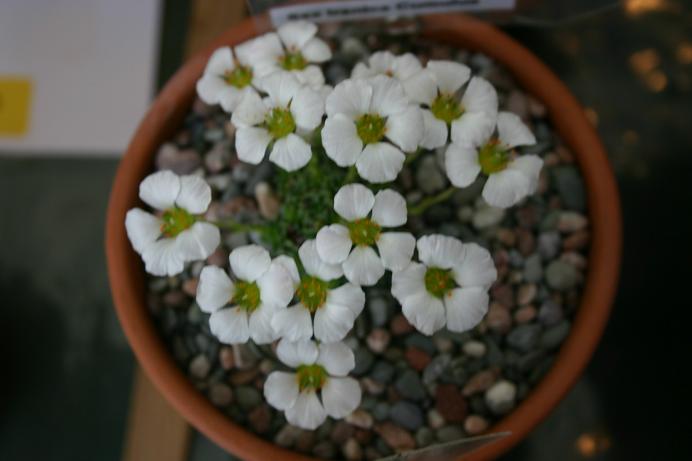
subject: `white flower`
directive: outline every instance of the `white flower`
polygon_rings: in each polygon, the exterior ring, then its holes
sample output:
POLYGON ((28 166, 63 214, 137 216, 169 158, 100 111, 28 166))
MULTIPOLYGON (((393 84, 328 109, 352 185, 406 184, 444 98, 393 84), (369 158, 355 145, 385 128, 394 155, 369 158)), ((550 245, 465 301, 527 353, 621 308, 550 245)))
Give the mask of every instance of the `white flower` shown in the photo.
POLYGON ((463 244, 458 239, 441 235, 422 236, 417 242, 418 256, 421 263, 413 262, 405 269, 392 275, 392 293, 402 306, 403 313, 411 324, 424 334, 430 335, 446 325, 450 331, 463 332, 474 327, 482 320, 488 309, 489 297, 487 291, 497 277, 497 272, 489 252, 475 243, 463 244))
POLYGON ((248 93, 256 93, 255 89, 257 72, 252 64, 253 60, 250 52, 250 43, 246 43, 236 46, 234 54, 230 47, 218 48, 210 57, 202 77, 197 81, 196 88, 200 99, 210 105, 219 104, 227 112, 233 112, 244 96, 248 93))
POLYGON ((385 76, 377 76, 369 80, 351 79, 345 80, 338 84, 326 100, 326 111, 328 117, 322 130, 322 141, 327 155, 341 167, 355 165, 360 176, 373 183, 380 183, 394 180, 404 164, 405 156, 403 152, 412 152, 416 150, 423 135, 422 113, 419 107, 409 102, 400 83, 396 80, 385 76))
POLYGON ((263 100, 256 94, 247 94, 232 115, 232 122, 237 128, 235 139, 236 148, 239 159, 256 165, 261 162, 267 149, 271 144, 269 160, 288 171, 294 171, 306 165, 312 156, 311 145, 301 137, 320 125, 324 111, 324 99, 323 94, 302 85, 292 75, 285 73, 275 73, 262 80, 262 87, 269 95, 263 100))
POLYGON ((361 399, 361 391, 358 381, 346 376, 355 366, 354 353, 343 343, 321 344, 317 347, 312 340, 290 342, 283 338, 278 344, 277 355, 283 363, 295 370, 295 372, 273 371, 264 383, 264 394, 268 403, 277 409, 285 412, 286 419, 290 424, 308 430, 314 430, 324 422, 327 416, 338 419, 346 417, 359 406, 361 399))
POLYGON ((287 22, 278 28, 277 33, 268 33, 253 40, 252 47, 253 59, 260 75, 265 76, 276 72, 289 73, 295 76, 300 83, 316 88, 324 84, 324 77, 321 69, 317 64, 323 63, 331 59, 332 53, 327 43, 316 37, 318 29, 314 23, 303 21, 287 22))
POLYGON ((235 249, 231 252, 229 258, 231 270, 235 277, 233 282, 223 269, 215 266, 205 266, 200 274, 196 300, 202 311, 212 314, 209 320, 211 332, 223 343, 230 344, 246 343, 250 337, 257 344, 269 343, 279 338, 271 326, 271 319, 278 310, 286 307, 292 298, 294 293, 292 276, 283 264, 276 260, 272 261, 267 250, 257 245, 246 245, 235 249))
POLYGON ((382 228, 403 226, 407 220, 407 209, 405 199, 398 193, 390 189, 381 190, 375 195, 366 187, 360 184, 349 184, 341 188, 334 197, 334 209, 348 223, 344 224, 335 224, 323 227, 316 236, 316 245, 319 256, 324 261, 331 264, 341 264, 346 277, 352 284, 368 286, 374 285, 384 275, 385 269, 396 272, 406 267, 410 261, 415 248, 415 238, 408 232, 382 232, 382 228), (379 255, 374 251, 373 246, 377 247, 379 255))
POLYGON ((357 317, 363 309, 365 301, 365 295, 361 288, 350 283, 346 283, 334 289, 331 282, 343 276, 342 266, 324 262, 319 257, 314 240, 306 240, 299 249, 299 256, 306 275, 300 277, 294 261, 289 258, 283 258, 282 262, 292 274, 298 302, 289 308, 280 310, 274 315, 271 324, 280 336, 291 341, 310 339, 314 335, 318 341, 329 343, 342 340, 351 329, 357 317), (314 313, 314 329, 312 315, 314 313))
POLYGON ((405 90, 410 99, 424 106, 423 116, 425 131, 421 145, 428 150, 446 145, 451 130, 451 140, 458 143, 474 144, 477 140, 489 135, 493 130, 498 109, 498 98, 494 87, 485 79, 478 77, 472 78, 465 89, 463 97, 459 94, 462 87, 470 78, 470 69, 465 65, 450 61, 440 61, 430 60, 424 70, 407 79, 404 83, 405 90))
POLYGON ((352 78, 366 78, 373 77, 377 75, 383 75, 394 78, 403 82, 417 73, 422 69, 420 62, 416 56, 411 53, 407 53, 397 56, 388 51, 379 51, 372 54, 368 59, 368 64, 362 63, 357 63, 354 67, 351 74, 352 78))
POLYGON ((528 195, 534 193, 537 187, 543 160, 535 155, 518 155, 513 148, 517 146, 536 144, 535 137, 517 115, 507 112, 501 112, 497 118, 497 137, 492 137, 492 131, 471 144, 453 142, 447 149, 445 156, 445 169, 452 184, 457 187, 465 187, 473 183, 480 171, 489 177, 483 188, 482 196, 489 205, 504 208, 512 206, 528 195))
POLYGON ((147 272, 159 276, 172 276, 182 272, 185 262, 205 259, 216 249, 220 242, 220 231, 216 226, 200 220, 199 216, 207 210, 211 200, 211 188, 204 180, 196 176, 179 176, 169 171, 160 171, 150 175, 143 180, 139 188, 139 196, 144 202, 160 212, 155 215, 136 207, 128 211, 125 222, 127 233, 133 247, 142 257, 147 272))

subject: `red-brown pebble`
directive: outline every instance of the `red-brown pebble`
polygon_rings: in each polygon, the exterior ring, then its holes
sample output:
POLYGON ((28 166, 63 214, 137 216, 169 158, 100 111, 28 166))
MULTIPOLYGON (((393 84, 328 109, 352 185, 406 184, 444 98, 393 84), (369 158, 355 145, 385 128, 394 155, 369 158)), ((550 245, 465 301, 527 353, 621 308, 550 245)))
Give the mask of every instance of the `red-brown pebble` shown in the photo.
POLYGON ((436 410, 444 417, 446 421, 453 423, 460 423, 464 421, 467 415, 468 409, 468 404, 464 396, 458 387, 453 384, 441 384, 437 386, 435 394, 436 406, 436 410))

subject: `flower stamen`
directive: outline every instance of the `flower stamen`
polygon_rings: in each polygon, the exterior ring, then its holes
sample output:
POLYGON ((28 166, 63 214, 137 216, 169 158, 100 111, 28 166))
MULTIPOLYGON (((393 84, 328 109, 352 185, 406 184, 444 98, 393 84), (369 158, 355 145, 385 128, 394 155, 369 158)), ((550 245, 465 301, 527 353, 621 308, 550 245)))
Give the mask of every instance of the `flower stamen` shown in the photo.
POLYGON ((378 142, 385 136, 386 130, 386 119, 376 114, 364 114, 357 119, 355 123, 356 123, 357 134, 365 145, 378 142))
POLYGON ((253 77, 253 73, 251 68, 245 66, 239 65, 231 71, 226 72, 222 77, 226 83, 233 86, 237 88, 243 88, 250 84, 253 77))
POLYGON ((323 306, 327 299, 328 289, 327 283, 316 277, 308 276, 304 276, 301 280, 296 292, 298 298, 305 307, 312 313, 316 312, 319 308, 323 306))
POLYGON ((284 55, 279 58, 279 65, 284 69, 288 71, 298 70, 302 70, 306 67, 308 63, 300 51, 287 51, 284 55))
POLYGON ((352 242, 358 246, 371 246, 375 244, 379 238, 381 233, 381 226, 374 221, 368 218, 364 218, 351 222, 349 222, 347 226, 349 230, 349 234, 352 242))
POLYGON ((265 122, 270 135, 275 139, 280 139, 295 131, 296 125, 293 116, 288 108, 275 107, 267 114, 265 122))
POLYGON ((259 307, 261 301, 260 296, 260 290, 256 282, 237 281, 235 285, 235 291, 231 301, 233 304, 237 304, 240 308, 246 310, 249 314, 259 307))
POLYGON ((326 370, 321 365, 315 364, 310 365, 300 365, 296 370, 296 379, 297 379, 300 392, 307 391, 319 391, 325 384, 328 376, 326 370))
POLYGON ((480 150, 478 156, 479 163, 481 167, 482 172, 487 175, 501 171, 505 169, 510 160, 510 151, 504 148, 498 139, 493 139, 484 145, 480 150))
POLYGON ((162 223, 160 229, 163 235, 168 238, 175 237, 185 230, 191 227, 196 221, 195 217, 182 208, 175 207, 164 211, 162 217, 162 223))
POLYGON ((425 274, 424 280, 426 289, 429 293, 438 298, 442 298, 456 286, 452 275, 452 271, 448 269, 434 268, 428 268, 425 274))
POLYGON ((464 113, 464 109, 454 96, 450 95, 440 94, 436 98, 432 103, 430 109, 434 116, 438 119, 442 120, 448 124, 449 124, 454 120, 458 118, 464 113))

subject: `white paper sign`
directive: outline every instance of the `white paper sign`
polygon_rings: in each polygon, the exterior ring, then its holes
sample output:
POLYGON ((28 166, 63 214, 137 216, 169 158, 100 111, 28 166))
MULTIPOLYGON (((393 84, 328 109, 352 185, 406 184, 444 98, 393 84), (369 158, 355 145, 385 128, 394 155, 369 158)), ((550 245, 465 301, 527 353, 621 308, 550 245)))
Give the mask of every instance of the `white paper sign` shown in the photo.
POLYGON ((290 20, 306 20, 314 22, 349 21, 379 18, 393 19, 403 17, 410 17, 419 15, 457 11, 476 12, 494 10, 504 10, 513 9, 515 5, 515 0, 353 0, 349 1, 329 1, 271 8, 270 13, 271 20, 275 27, 290 20))

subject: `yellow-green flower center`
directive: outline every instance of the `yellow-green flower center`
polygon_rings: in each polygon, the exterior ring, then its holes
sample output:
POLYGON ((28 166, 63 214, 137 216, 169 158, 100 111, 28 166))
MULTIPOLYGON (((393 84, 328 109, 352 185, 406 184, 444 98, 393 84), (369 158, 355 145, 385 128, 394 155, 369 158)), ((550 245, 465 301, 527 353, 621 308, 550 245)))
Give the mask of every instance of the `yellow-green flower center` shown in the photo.
POLYGON ((231 71, 224 74, 223 78, 225 82, 237 88, 242 88, 250 84, 252 80, 253 74, 252 69, 249 67, 239 65, 231 71))
POLYGON ((301 70, 305 68, 308 63, 300 51, 291 52, 289 51, 279 58, 279 63, 282 68, 289 71, 296 70, 301 70))
POLYGON ((164 211, 162 216, 161 233, 166 237, 174 237, 192 226, 196 221, 195 217, 185 210, 177 207, 175 207, 164 211))
POLYGON ((364 144, 369 144, 379 142, 385 136, 386 130, 386 119, 376 114, 365 114, 356 119, 356 124, 357 134, 364 144))
POLYGON ((298 298, 305 307, 312 313, 324 305, 326 301, 328 292, 328 284, 316 277, 310 276, 304 276, 301 280, 296 292, 298 298))
POLYGON ((239 281, 235 282, 235 290, 231 301, 232 303, 249 312, 252 312, 259 307, 261 301, 260 296, 260 291, 258 285, 254 282, 239 281))
POLYGON ((318 391, 323 387, 327 380, 328 376, 326 370, 321 365, 315 364, 310 365, 302 365, 297 368, 296 375, 300 392, 306 391, 318 391))
POLYGON ((448 125, 454 120, 458 118, 463 114, 464 110, 460 103, 456 99, 454 96, 441 94, 431 103, 431 111, 436 118, 445 121, 448 125))
POLYGON ((505 169, 510 159, 510 152, 502 146, 498 140, 491 140, 482 147, 479 152, 478 157, 482 172, 487 175, 501 171, 505 169))
POLYGON ((434 268, 427 268, 424 279, 426 289, 429 293, 438 298, 442 298, 451 290, 456 286, 452 275, 452 271, 448 269, 434 268))
POLYGON ((280 139, 294 132, 296 128, 295 121, 289 109, 287 108, 277 108, 279 107, 270 110, 266 117, 265 123, 270 134, 274 139, 280 139))
POLYGON ((367 218, 361 219, 348 223, 347 227, 348 227, 351 240, 355 245, 362 246, 373 246, 377 241, 381 233, 381 226, 372 220, 367 218))

